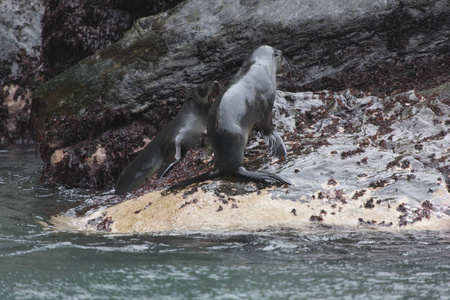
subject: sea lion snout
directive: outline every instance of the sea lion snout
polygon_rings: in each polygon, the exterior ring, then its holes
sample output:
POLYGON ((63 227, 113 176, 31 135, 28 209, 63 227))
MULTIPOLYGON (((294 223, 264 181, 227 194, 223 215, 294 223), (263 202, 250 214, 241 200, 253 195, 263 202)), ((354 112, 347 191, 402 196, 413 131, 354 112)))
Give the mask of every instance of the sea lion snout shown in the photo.
POLYGON ((201 103, 211 105, 218 96, 220 92, 220 85, 218 81, 208 81, 192 89, 192 92, 191 92, 195 99, 201 103))
POLYGON ((218 81, 212 81, 214 82, 209 82, 207 83, 208 87, 208 89, 206 93, 207 99, 209 104, 211 105, 219 95, 220 93, 221 87, 218 81))
POLYGON ((274 58, 276 61, 276 74, 280 74, 283 73, 284 65, 285 67, 286 62, 285 58, 282 52, 282 51, 279 50, 275 48, 273 48, 274 50, 274 58))
POLYGON ((216 100, 220 93, 221 87, 218 81, 214 81, 213 84, 213 85, 208 97, 208 100, 210 104, 216 100))

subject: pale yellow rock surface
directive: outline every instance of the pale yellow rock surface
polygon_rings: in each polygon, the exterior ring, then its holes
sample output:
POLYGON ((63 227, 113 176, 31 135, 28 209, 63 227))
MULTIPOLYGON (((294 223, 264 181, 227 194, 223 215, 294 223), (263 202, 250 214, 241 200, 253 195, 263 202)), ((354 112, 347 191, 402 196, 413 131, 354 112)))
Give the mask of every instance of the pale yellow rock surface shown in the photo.
POLYGON ((142 233, 175 232, 183 233, 196 232, 249 232, 269 230, 307 230, 311 225, 340 226, 354 230, 371 228, 379 230, 450 230, 450 215, 432 210, 430 219, 424 218, 420 221, 404 226, 399 226, 399 218, 403 213, 397 210, 398 206, 403 203, 408 206, 408 198, 397 201, 375 204, 373 208, 363 207, 370 195, 363 196, 357 200, 346 198, 346 204, 339 200, 315 199, 308 202, 274 198, 271 192, 266 190, 259 193, 254 192, 246 195, 230 197, 226 196, 222 198, 212 192, 205 192, 200 189, 196 192, 183 198, 183 192, 163 196, 160 191, 148 193, 136 199, 133 199, 83 217, 78 217, 57 216, 52 218, 51 223, 59 230, 82 231, 98 231, 97 225, 103 220, 111 220, 108 227, 111 233, 142 233), (323 221, 316 221, 309 219, 313 216, 322 217, 323 221), (93 222, 96 218, 100 221, 93 222))

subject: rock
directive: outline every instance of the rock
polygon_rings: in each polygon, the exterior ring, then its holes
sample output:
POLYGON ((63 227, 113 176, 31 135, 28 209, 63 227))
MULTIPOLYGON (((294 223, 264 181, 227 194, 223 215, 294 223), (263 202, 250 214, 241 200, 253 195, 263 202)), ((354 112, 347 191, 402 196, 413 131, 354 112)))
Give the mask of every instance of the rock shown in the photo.
POLYGON ((143 0, 129 1, 122 0, 108 1, 102 0, 84 1, 78 0, 74 1, 58 0, 45 1, 37 0, 30 1, 14 0, 0 2, 0 55, 1 59, 0 68, 0 143, 34 143, 36 138, 36 120, 35 111, 38 110, 38 105, 31 95, 36 86, 60 73, 87 56, 118 40, 132 25, 137 18, 152 15, 168 9, 178 4, 181 0, 162 1, 158 0, 148 1, 143 0))
POLYGON ((200 233, 249 232, 274 231, 305 231, 320 227, 325 228, 335 227, 347 230, 392 230, 396 231, 425 230, 448 230, 450 222, 450 215, 423 208, 414 210, 409 207, 403 212, 397 210, 404 202, 392 199, 389 203, 378 204, 371 210, 361 208, 364 204, 362 200, 349 200, 345 203, 340 199, 329 197, 325 199, 315 199, 307 201, 287 201, 281 197, 274 199, 272 194, 266 191, 259 193, 255 192, 231 197, 219 195, 200 190, 194 194, 184 197, 180 194, 167 196, 163 196, 158 192, 151 192, 139 198, 127 201, 104 210, 100 210, 88 215, 77 217, 61 215, 53 217, 49 222, 58 230, 83 231, 93 232, 105 231, 103 224, 109 223, 107 232, 118 233, 175 233, 179 234, 200 233))
POLYGON ((449 52, 446 41, 450 29, 445 25, 450 15, 448 1, 400 1, 370 2, 358 0, 346 1, 285 1, 214 1, 193 0, 185 1, 172 10, 151 17, 139 19, 128 33, 118 42, 94 54, 52 80, 39 87, 35 95, 41 105, 39 129, 40 151, 46 164, 42 177, 47 181, 73 184, 73 177, 60 174, 79 174, 76 180, 86 186, 100 188, 111 187, 121 170, 135 155, 136 149, 164 127, 184 100, 184 90, 194 84, 208 80, 218 80, 225 84, 241 64, 244 57, 252 48, 261 44, 269 44, 280 48, 291 61, 291 66, 279 83, 280 88, 289 92, 331 90, 336 91, 353 88, 381 96, 395 92, 433 87, 448 81, 449 52), (107 157, 102 163, 107 167, 98 167, 93 180, 85 162, 97 150, 98 144, 106 150, 107 157), (61 148, 70 155, 58 165, 51 165, 51 153, 61 148))
POLYGON ((84 1, 51 0, 47 2, 45 13, 43 17, 42 40, 42 48, 43 76, 47 80, 59 74, 82 59, 107 46, 118 41, 126 31, 130 29, 134 21, 141 17, 153 15, 177 5, 181 0, 162 1, 158 0, 149 1, 145 0, 126 1, 122 0, 108 1, 104 0, 84 1))
POLYGON ((0 2, 0 117, 0 144, 15 143, 31 143, 35 134, 35 129, 32 124, 33 119, 31 111, 32 103, 32 91, 40 80, 38 72, 40 51, 40 22, 44 7, 42 1, 36 0, 32 1, 15 0, 0 2))
POLYGON ((278 131, 282 132, 288 151, 285 161, 275 161, 268 159, 266 145, 261 145, 258 138, 253 138, 246 152, 246 165, 251 168, 278 173, 293 182, 290 186, 273 188, 260 184, 228 180, 217 180, 190 187, 177 193, 161 192, 161 188, 179 180, 178 175, 183 167, 176 164, 172 173, 160 182, 159 190, 155 191, 154 182, 149 183, 145 188, 126 198, 115 196, 104 196, 102 200, 97 200, 94 207, 81 206, 52 219, 52 223, 59 229, 97 231, 102 222, 112 222, 108 228, 112 232, 124 233, 147 232, 222 232, 276 230, 307 230, 319 226, 336 226, 351 230, 371 229, 386 230, 448 230, 450 226, 450 175, 448 164, 450 153, 450 100, 437 97, 425 97, 418 92, 412 91, 382 98, 351 90, 346 90, 338 93, 329 91, 292 93, 279 91, 275 107, 275 123, 278 131))

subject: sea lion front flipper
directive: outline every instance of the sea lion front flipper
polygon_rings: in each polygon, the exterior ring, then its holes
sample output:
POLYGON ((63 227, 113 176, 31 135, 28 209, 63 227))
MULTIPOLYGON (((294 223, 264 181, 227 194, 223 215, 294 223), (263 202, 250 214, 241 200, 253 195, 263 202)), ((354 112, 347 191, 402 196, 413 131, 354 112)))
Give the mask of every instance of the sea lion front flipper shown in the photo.
POLYGON ((180 160, 181 159, 176 159, 175 161, 168 165, 167 169, 166 167, 165 169, 161 174, 161 175, 157 176, 160 178, 165 177, 168 172, 172 169, 174 165, 178 163, 180 160))
POLYGON ((178 139, 176 139, 175 144, 175 161, 174 161, 168 165, 168 167, 164 169, 164 170, 159 177, 160 178, 165 176, 173 167, 176 164, 181 160, 181 155, 182 157, 180 142, 178 139))
POLYGON ((287 151, 284 143, 282 139, 276 131, 272 131, 269 135, 265 135, 263 136, 264 140, 268 147, 271 154, 277 157, 281 158, 286 156, 287 155, 287 151))

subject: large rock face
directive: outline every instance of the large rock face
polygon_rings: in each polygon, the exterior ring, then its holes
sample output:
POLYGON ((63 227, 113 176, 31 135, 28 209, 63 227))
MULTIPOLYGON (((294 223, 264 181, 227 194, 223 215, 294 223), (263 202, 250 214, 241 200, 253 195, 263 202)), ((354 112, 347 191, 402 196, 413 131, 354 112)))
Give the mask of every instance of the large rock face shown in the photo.
MULTIPOLYGON (((141 197, 142 190, 125 200, 117 196, 104 196, 89 204, 84 204, 50 221, 60 229, 115 232, 123 233, 173 231, 182 233, 191 232, 254 231, 267 230, 308 230, 319 226, 341 226, 352 230, 366 228, 385 230, 450 230, 450 169, 447 162, 450 155, 450 102, 434 97, 429 98, 413 91, 386 98, 380 98, 348 90, 337 94, 327 91, 317 93, 293 93, 279 92, 275 110, 277 128, 283 134, 288 150, 286 160, 277 162, 267 159, 267 147, 261 146, 258 139, 253 139, 246 152, 248 167, 279 173, 293 183, 289 186, 265 189, 263 185, 229 180, 214 180, 177 192, 157 191, 145 192, 141 197)), ((182 166, 175 166, 173 173, 161 185, 174 181, 182 166)))
POLYGON ((44 9, 43 1, 32 1, 15 0, 0 2, 0 144, 11 143, 26 143, 32 141, 34 133, 32 122, 31 110, 32 104, 32 91, 40 80, 37 70, 39 66, 41 25, 40 24, 44 9))
POLYGON ((51 0, 47 2, 42 22, 42 48, 43 77, 47 80, 59 74, 82 59, 107 46, 119 40, 137 18, 152 15, 168 9, 178 4, 181 0, 162 1, 158 0, 137 0, 133 1, 119 0, 110 1, 100 0, 83 1, 79 0, 72 1, 62 0, 51 0))
POLYGON ((375 2, 354 0, 343 1, 210 1, 192 0, 185 1, 172 10, 155 16, 138 20, 122 40, 91 56, 38 89, 36 95, 42 107, 39 127, 42 157, 46 163, 42 178, 48 181, 103 188, 112 186, 120 171, 135 155, 136 150, 142 148, 147 140, 163 128, 184 99, 184 90, 199 82, 216 79, 225 84, 241 64, 246 54, 255 46, 267 44, 280 48, 291 61, 291 66, 279 83, 283 90, 291 92, 328 89, 337 91, 352 87, 374 94, 383 95, 415 88, 425 89, 446 82, 449 78, 449 29, 446 21, 450 17, 448 1, 391 1, 375 2))
POLYGON ((36 137, 35 116, 36 104, 33 100, 32 93, 36 86, 62 72, 84 58, 120 39, 133 23, 138 18, 155 14, 173 7, 183 0, 162 1, 158 0, 141 0, 131 1, 119 0, 109 1, 101 0, 83 1, 49 0, 51 1, 35 0, 31 1, 13 0, 0 2, 0 140, 0 144, 11 143, 34 143, 36 137))

